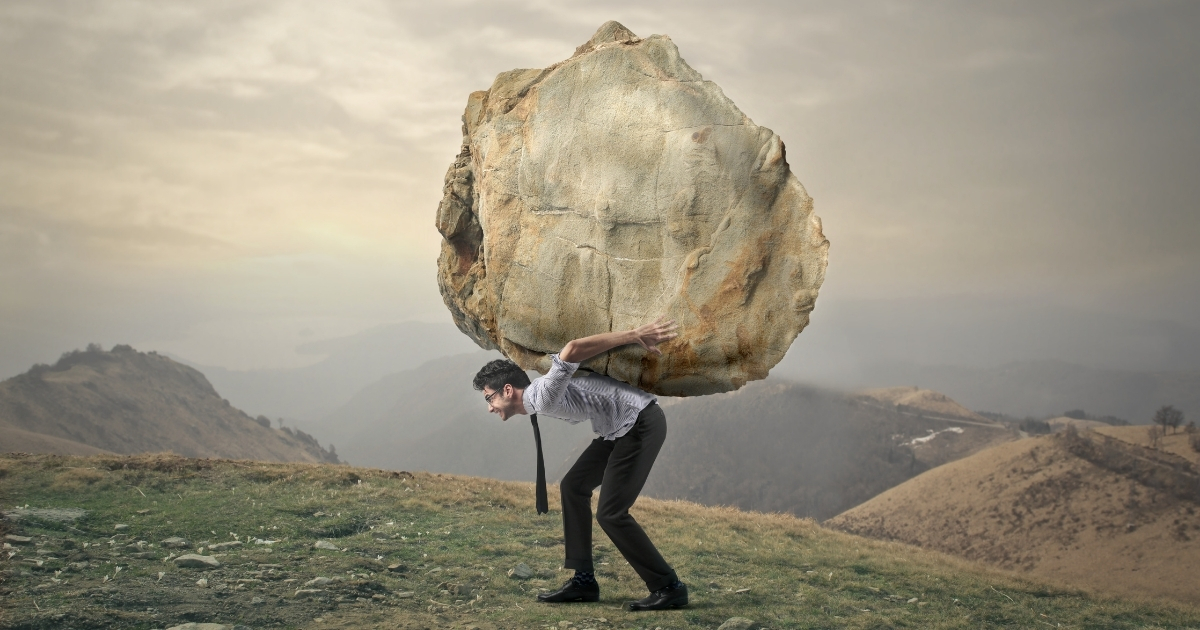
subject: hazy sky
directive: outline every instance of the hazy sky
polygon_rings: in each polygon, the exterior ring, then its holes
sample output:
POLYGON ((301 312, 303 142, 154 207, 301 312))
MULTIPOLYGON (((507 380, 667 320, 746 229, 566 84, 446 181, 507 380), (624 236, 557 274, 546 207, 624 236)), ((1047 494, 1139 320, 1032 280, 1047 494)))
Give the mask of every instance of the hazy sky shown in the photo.
POLYGON ((796 347, 821 369, 879 360, 988 362, 1052 357, 1117 366, 1200 369, 1200 358, 1179 350, 1200 337, 1200 67, 1200 3, 1190 2, 685 2, 288 2, 8 0, 0 12, 0 378, 93 341, 175 353, 197 362, 236 368, 295 365, 314 359, 294 352, 297 344, 409 319, 449 321, 434 281, 439 237, 432 224, 446 169, 459 149, 461 111, 471 91, 487 88, 497 73, 517 67, 543 67, 567 57, 606 20, 617 19, 639 35, 668 34, 691 65, 717 84, 755 121, 783 137, 792 169, 809 190, 831 243, 829 272, 812 323, 796 347))

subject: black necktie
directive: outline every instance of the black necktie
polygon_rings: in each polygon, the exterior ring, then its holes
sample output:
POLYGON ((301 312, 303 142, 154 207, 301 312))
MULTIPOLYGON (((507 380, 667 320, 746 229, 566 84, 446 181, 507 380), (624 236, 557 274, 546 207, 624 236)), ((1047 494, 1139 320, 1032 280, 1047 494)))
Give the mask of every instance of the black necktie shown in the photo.
POLYGON ((535 440, 537 455, 536 484, 536 509, 538 514, 543 514, 548 513, 548 502, 546 485, 545 472, 540 432, 536 413, 532 413, 531 418, 535 440))

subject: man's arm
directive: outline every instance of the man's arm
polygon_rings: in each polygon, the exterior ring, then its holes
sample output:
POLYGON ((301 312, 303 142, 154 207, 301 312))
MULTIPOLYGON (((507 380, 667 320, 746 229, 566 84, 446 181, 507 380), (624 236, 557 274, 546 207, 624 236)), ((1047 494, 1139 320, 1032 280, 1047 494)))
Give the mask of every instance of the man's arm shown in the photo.
POLYGON ((560 359, 569 363, 580 363, 616 347, 635 343, 655 354, 661 354, 658 344, 676 337, 677 323, 661 316, 653 322, 628 331, 603 333, 574 340, 566 344, 559 354, 560 359))

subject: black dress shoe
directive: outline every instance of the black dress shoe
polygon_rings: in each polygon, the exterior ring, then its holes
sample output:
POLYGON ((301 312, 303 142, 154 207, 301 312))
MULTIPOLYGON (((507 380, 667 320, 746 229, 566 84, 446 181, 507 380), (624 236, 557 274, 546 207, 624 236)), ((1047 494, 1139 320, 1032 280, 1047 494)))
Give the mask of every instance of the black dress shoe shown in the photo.
POLYGON ((600 593, 598 583, 581 584, 571 578, 557 591, 537 594, 537 601, 552 603, 573 602, 598 602, 600 593))
POLYGON ((628 607, 630 611, 640 611, 663 610, 688 606, 688 592, 685 584, 680 583, 678 587, 672 588, 668 586, 653 592, 648 597, 629 603, 628 607))

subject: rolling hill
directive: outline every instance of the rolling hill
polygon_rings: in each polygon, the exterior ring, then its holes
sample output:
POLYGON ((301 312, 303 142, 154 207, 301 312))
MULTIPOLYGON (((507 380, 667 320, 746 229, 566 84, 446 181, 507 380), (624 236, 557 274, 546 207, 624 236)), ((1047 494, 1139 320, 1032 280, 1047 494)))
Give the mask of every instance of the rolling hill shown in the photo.
POLYGON ((733 393, 670 401, 665 405, 670 433, 644 491, 651 497, 684 499, 710 505, 729 505, 748 510, 782 512, 822 519, 834 515, 924 471, 998 443, 1016 439, 1016 432, 1008 426, 979 417, 936 392, 921 391, 902 404, 880 399, 877 393, 851 394, 787 382, 770 380, 752 383, 733 393))
POLYGON ((68 454, 171 452, 194 457, 227 457, 279 461, 338 462, 335 454, 322 448, 310 435, 288 429, 272 429, 266 419, 255 420, 221 398, 200 372, 154 353, 141 353, 128 346, 117 345, 108 353, 97 347, 67 353, 53 366, 41 365, 0 383, 0 450, 68 454))
POLYGON ((1200 414, 1200 371, 1168 371, 1160 372, 1095 368, 1062 361, 1025 361, 990 367, 932 366, 897 364, 873 367, 863 376, 870 382, 891 382, 914 383, 948 394, 971 409, 998 412, 1015 417, 1052 417, 1073 409, 1083 409, 1097 416, 1111 415, 1137 424, 1149 423, 1154 411, 1163 405, 1172 405, 1189 413, 1200 414))
POLYGON ((1008 569, 1122 595, 1161 596, 1200 605, 1200 592, 1194 572, 1200 558, 1200 455, 1188 448, 1185 433, 1166 436, 1161 450, 1148 449, 1145 426, 1107 427, 1084 432, 1070 426, 1061 433, 1004 444, 929 471, 825 522, 826 526, 874 538, 899 541, 1008 569))

